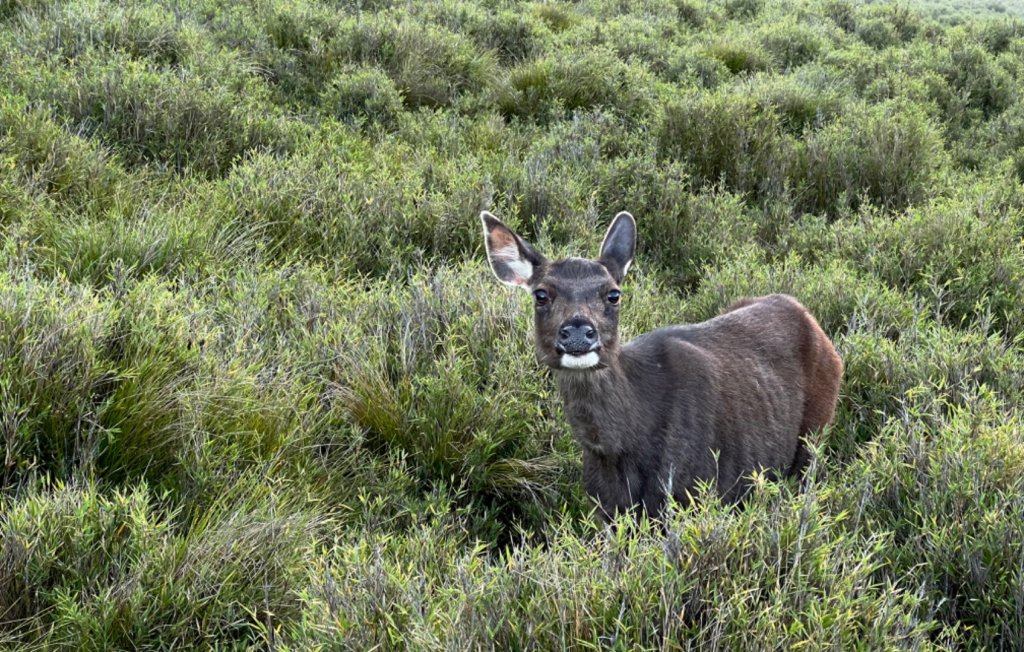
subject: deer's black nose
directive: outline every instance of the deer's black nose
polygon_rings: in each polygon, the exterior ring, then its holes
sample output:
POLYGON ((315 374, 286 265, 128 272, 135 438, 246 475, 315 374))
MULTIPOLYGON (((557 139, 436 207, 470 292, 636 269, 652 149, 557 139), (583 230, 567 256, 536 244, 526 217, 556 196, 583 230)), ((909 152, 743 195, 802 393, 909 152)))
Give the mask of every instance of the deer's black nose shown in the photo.
POLYGON ((582 354, 593 350, 598 342, 598 334, 594 325, 582 318, 575 318, 559 327, 559 346, 565 353, 574 354, 582 354))

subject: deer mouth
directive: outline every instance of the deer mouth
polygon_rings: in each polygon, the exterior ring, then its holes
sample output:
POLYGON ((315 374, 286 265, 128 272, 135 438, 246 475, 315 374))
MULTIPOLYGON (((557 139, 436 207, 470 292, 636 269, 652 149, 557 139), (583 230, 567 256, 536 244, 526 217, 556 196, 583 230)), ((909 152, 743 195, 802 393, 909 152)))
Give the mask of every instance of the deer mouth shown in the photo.
POLYGON ((561 352, 559 359, 561 368, 566 369, 584 370, 594 368, 600 364, 599 347, 595 347, 589 351, 579 352, 561 352))

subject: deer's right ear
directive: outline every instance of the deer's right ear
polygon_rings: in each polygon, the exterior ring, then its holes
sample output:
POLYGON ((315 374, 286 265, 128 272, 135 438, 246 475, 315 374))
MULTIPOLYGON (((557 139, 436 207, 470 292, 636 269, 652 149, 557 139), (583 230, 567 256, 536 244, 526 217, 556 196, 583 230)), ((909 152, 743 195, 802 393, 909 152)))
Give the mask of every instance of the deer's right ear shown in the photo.
POLYGON ((497 218, 486 211, 482 211, 481 218, 483 225, 485 245, 489 262, 494 274, 504 283, 529 290, 533 279, 538 269, 544 262, 545 258, 529 244, 506 226, 497 218))
POLYGON ((630 213, 624 211, 618 213, 609 227, 601 246, 599 260, 609 271, 617 283, 621 283, 631 264, 634 256, 636 244, 636 222, 630 213))

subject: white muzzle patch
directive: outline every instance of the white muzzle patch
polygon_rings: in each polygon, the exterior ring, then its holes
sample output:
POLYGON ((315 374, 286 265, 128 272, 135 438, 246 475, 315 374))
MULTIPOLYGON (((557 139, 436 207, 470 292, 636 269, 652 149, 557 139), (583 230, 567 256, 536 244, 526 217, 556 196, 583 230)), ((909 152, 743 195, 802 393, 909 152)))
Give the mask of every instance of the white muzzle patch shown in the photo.
POLYGON ((560 361, 562 368, 571 369, 587 369, 596 366, 599 362, 599 356, 596 351, 592 351, 580 356, 576 356, 568 354, 562 354, 560 361))

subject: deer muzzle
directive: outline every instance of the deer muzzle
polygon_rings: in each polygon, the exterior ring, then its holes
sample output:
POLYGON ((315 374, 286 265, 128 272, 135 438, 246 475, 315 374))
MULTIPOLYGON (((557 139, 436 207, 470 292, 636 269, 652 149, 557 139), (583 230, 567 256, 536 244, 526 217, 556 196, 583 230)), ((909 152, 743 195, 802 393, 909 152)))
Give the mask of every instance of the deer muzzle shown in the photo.
POLYGON ((576 317, 561 326, 558 333, 558 338, 555 348, 561 354, 567 354, 573 356, 581 356, 597 351, 600 347, 600 338, 596 327, 586 319, 576 317))

